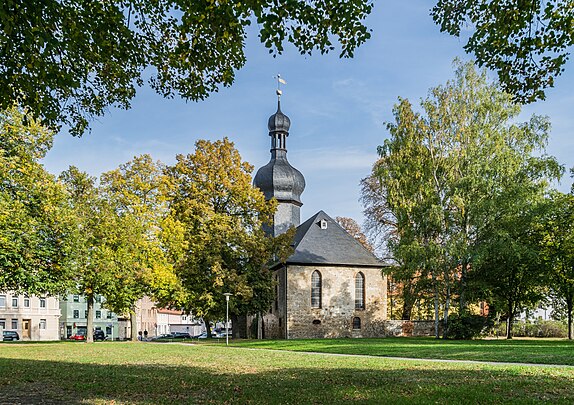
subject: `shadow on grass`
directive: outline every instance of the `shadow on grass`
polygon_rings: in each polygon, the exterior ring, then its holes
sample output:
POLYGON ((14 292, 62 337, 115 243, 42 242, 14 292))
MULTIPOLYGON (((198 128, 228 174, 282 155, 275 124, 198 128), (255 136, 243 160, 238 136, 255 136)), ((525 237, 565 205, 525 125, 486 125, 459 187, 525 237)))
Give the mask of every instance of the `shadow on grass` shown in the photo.
POLYGON ((369 355, 385 357, 401 357, 485 361, 527 363, 574 365, 574 342, 566 340, 519 339, 509 340, 483 340, 459 341, 428 338, 397 338, 369 339, 343 339, 275 340, 258 340, 234 342, 233 346, 295 351, 369 355))
POLYGON ((75 404, 98 403, 156 404, 188 403, 289 404, 386 403, 574 403, 574 392, 571 388, 574 381, 574 371, 511 367, 428 365, 387 361, 382 359, 356 360, 357 364, 346 363, 347 367, 329 367, 329 360, 323 360, 315 364, 313 359, 296 356, 292 366, 282 366, 272 369, 248 364, 253 358, 245 354, 245 364, 228 371, 223 363, 217 370, 200 366, 138 365, 134 364, 118 365, 87 364, 71 362, 0 359, 0 404, 75 404), (303 367, 298 361, 309 363, 303 367))

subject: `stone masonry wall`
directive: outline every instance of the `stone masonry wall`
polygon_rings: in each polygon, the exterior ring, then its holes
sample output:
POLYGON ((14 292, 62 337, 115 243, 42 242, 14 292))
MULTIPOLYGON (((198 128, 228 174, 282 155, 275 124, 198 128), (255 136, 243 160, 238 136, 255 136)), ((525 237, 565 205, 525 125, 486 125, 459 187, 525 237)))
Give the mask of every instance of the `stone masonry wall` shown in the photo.
POLYGON ((324 338, 347 337, 380 337, 385 336, 385 323, 387 310, 386 287, 386 279, 379 268, 346 267, 342 266, 299 266, 289 265, 288 269, 286 311, 287 319, 287 338, 324 338), (321 308, 311 308, 311 275, 316 270, 320 271, 322 278, 322 303, 321 308), (360 271, 365 277, 365 310, 355 310, 355 276, 360 271), (359 317, 361 321, 361 329, 353 329, 352 323, 354 317, 359 317))
POLYGON ((285 292, 286 276, 286 270, 284 267, 275 271, 274 278, 275 284, 276 300, 271 305, 270 311, 263 316, 263 338, 282 339, 286 338, 285 332, 286 328, 285 326, 286 314, 286 296, 285 292))

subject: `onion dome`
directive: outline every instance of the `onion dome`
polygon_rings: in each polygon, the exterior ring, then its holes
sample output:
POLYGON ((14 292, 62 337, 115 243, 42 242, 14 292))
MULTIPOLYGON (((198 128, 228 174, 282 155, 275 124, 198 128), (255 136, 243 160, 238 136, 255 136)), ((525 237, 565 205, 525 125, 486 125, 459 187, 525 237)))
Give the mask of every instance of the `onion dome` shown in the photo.
POLYGON ((271 115, 268 121, 268 127, 270 134, 274 132, 284 132, 288 134, 289 129, 291 123, 289 117, 282 113, 280 109, 280 101, 278 101, 278 106, 276 114, 271 115))
POLYGON ((300 197, 304 190, 305 186, 305 180, 302 174, 289 163, 287 159, 286 139, 289 134, 290 120, 280 109, 280 103, 278 102, 277 112, 270 117, 268 123, 269 135, 271 138, 271 159, 268 164, 262 167, 258 170, 254 180, 254 185, 258 187, 264 194, 267 199, 275 198, 280 202, 290 202, 297 206, 302 206, 300 197))

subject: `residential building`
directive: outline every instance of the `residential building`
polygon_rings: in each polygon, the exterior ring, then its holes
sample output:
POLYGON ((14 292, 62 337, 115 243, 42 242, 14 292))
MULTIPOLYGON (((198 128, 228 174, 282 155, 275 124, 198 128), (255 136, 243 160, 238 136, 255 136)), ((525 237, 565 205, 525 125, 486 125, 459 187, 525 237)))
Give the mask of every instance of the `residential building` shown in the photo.
POLYGON ((46 296, 24 295, 10 292, 0 293, 0 330, 12 330, 17 332, 22 340, 37 341, 59 340, 59 325, 60 309, 58 299, 55 297, 46 296))
MULTIPOLYGON (((88 314, 87 301, 84 296, 77 294, 69 294, 60 301, 61 312, 60 325, 60 333, 63 340, 73 335, 80 333, 86 334, 87 330, 87 324, 88 314)), ((94 330, 103 330, 108 340, 118 339, 119 335, 119 326, 117 314, 105 308, 105 298, 97 294, 94 301, 94 330)))

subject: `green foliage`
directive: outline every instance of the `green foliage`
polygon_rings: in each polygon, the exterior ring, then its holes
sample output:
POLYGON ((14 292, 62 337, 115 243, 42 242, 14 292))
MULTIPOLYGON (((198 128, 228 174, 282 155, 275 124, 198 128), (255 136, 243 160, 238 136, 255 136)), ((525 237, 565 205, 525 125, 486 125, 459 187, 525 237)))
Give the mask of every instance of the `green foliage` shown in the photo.
POLYGON ((253 186, 250 174, 254 167, 242 161, 238 152, 228 139, 214 142, 197 141, 195 152, 186 156, 178 155, 176 164, 168 169, 171 192, 170 216, 173 226, 184 231, 176 261, 175 270, 187 295, 182 303, 185 309, 192 310, 194 314, 209 319, 222 317, 225 312, 225 301, 223 293, 233 293, 229 311, 234 314, 253 314, 267 310, 273 298, 272 274, 268 266, 272 260, 281 260, 287 257, 292 232, 274 239, 265 235, 261 224, 269 223, 276 208, 276 201, 266 201, 263 194, 253 186))
MULTIPOLYGON (((565 338, 568 336, 567 326, 565 322, 553 320, 544 320, 538 319, 532 322, 530 321, 521 321, 513 323, 512 330, 513 336, 522 337, 555 338, 565 338)), ((505 325, 499 325, 499 329, 503 330, 505 329, 505 325)))
POLYGON ((445 337, 449 339, 462 340, 466 340, 479 337, 484 334, 485 331, 493 325, 493 320, 483 316, 465 313, 461 315, 453 315, 449 316, 448 325, 448 329, 445 337))
POLYGON ((555 78, 561 74, 569 56, 569 49, 574 43, 574 3, 570 0, 523 0, 519 2, 500 0, 439 0, 432 11, 433 20, 440 25, 441 30, 458 37, 469 24, 474 30, 464 48, 468 53, 472 53, 480 66, 485 66, 498 72, 499 79, 505 91, 513 95, 516 101, 526 103, 545 98, 544 90, 554 85, 555 78))
MULTIPOLYGON (((521 109, 495 84, 488 82, 485 72, 477 72, 471 63, 463 64, 457 61, 455 65, 455 79, 430 90, 427 98, 421 101, 422 112, 417 112, 407 100, 400 99, 394 110, 395 121, 387 124, 391 137, 379 148, 380 158, 374 166, 371 180, 365 181, 367 212, 371 231, 389 234, 388 251, 399 265, 392 272, 396 280, 429 283, 434 296, 435 318, 437 326, 441 303, 446 323, 452 294, 459 293, 461 312, 465 310, 470 281, 476 283, 472 287, 475 299, 485 288, 505 294, 525 294, 512 305, 531 298, 524 289, 539 276, 521 279, 540 261, 530 256, 527 267, 522 267, 537 242, 527 232, 537 214, 528 210, 541 201, 551 179, 557 179, 563 170, 554 159, 544 154, 550 124, 546 118, 534 116, 527 123, 515 123, 521 109), (509 286, 511 278, 516 288, 509 286)), ((417 288, 412 291, 428 294, 429 289, 417 288)))
POLYGON ((548 275, 547 283, 550 288, 551 295, 554 299, 553 306, 565 315, 568 320, 568 335, 570 339, 574 338, 573 324, 574 296, 574 197, 572 193, 568 194, 555 192, 547 198, 542 219, 536 228, 542 233, 540 244, 543 264, 547 267, 548 275))
POLYGON ((72 234, 74 226, 64 190, 39 162, 45 155, 52 143, 53 133, 19 109, 13 107, 0 113, 0 291, 11 290, 32 294, 58 293, 64 291, 70 278, 69 260, 71 253, 72 234))
POLYGON ((150 155, 142 155, 134 158, 113 171, 102 174, 100 187, 104 197, 114 208, 115 214, 123 225, 124 238, 119 241, 116 259, 119 263, 114 282, 107 290, 105 294, 107 306, 117 313, 127 313, 133 310, 136 301, 146 294, 150 295, 157 301, 164 303, 172 302, 177 299, 178 283, 167 251, 169 243, 165 240, 175 234, 163 229, 162 225, 167 215, 165 166, 159 162, 154 162, 150 155))
POLYGON ((91 118, 103 115, 110 106, 129 108, 137 87, 143 84, 144 71, 151 73, 150 84, 160 94, 166 97, 178 95, 187 100, 202 100, 222 86, 233 84, 236 71, 246 62, 244 51, 247 27, 256 21, 261 42, 272 53, 281 54, 285 42, 290 42, 303 54, 317 50, 323 53, 334 50, 333 37, 340 43, 342 57, 352 57, 355 49, 371 36, 362 22, 374 6, 366 0, 334 1, 308 1, 294 0, 283 2, 264 0, 243 2, 229 1, 214 2, 206 0, 185 2, 170 0, 156 2, 147 0, 123 1, 76 0, 49 2, 31 0, 9 1, 0 3, 0 109, 8 108, 12 103, 28 107, 31 113, 54 129, 65 123, 74 135, 83 135, 91 118))

